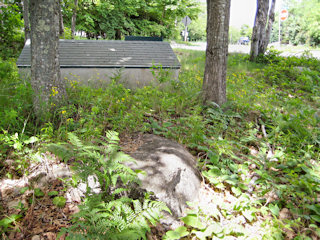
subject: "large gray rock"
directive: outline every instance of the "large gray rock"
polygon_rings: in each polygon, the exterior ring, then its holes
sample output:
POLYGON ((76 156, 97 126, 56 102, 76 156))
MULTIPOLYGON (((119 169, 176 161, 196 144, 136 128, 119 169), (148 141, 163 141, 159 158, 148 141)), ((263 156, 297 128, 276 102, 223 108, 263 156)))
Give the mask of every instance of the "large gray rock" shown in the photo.
POLYGON ((198 200, 200 185, 200 174, 196 167, 196 162, 194 158, 184 147, 177 143, 155 135, 144 135, 141 139, 143 143, 134 153, 129 153, 136 161, 136 163, 128 163, 132 169, 140 169, 145 171, 147 175, 138 174, 142 183, 141 188, 154 193, 157 199, 166 203, 171 210, 175 218, 183 216, 187 201, 194 201, 198 200))

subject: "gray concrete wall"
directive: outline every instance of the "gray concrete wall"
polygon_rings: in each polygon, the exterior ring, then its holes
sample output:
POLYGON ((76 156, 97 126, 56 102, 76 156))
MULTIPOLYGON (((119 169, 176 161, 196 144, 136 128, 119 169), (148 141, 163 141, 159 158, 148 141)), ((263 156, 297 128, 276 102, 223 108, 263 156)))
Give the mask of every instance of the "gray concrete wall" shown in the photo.
MULTIPOLYGON (((133 89, 144 86, 152 84, 158 85, 161 78, 161 76, 168 75, 172 80, 178 79, 179 73, 179 69, 171 69, 153 70, 146 68, 136 68, 125 68, 121 69, 109 68, 61 68, 61 75, 63 79, 71 81, 76 81, 87 85, 100 87, 111 82, 112 79, 116 79, 121 83, 128 88, 133 89), (154 75, 153 76, 152 71, 154 71, 154 75)), ((30 68, 19 68, 19 72, 21 77, 25 79, 30 77, 30 68)))

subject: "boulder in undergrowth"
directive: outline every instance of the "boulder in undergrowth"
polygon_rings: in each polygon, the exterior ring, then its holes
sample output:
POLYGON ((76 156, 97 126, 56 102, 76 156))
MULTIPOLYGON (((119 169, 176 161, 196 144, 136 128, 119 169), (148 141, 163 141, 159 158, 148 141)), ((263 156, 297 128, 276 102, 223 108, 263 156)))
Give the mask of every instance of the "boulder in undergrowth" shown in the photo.
POLYGON ((200 174, 196 167, 196 161, 192 155, 181 145, 173 141, 154 135, 149 134, 143 136, 141 140, 143 143, 134 153, 128 153, 137 161, 128 163, 129 167, 135 170, 140 169, 146 172, 147 175, 139 174, 139 178, 141 181, 141 188, 153 193, 158 200, 165 202, 172 212, 175 218, 183 216, 184 211, 187 206, 185 202, 197 201, 198 199, 201 182, 200 174))

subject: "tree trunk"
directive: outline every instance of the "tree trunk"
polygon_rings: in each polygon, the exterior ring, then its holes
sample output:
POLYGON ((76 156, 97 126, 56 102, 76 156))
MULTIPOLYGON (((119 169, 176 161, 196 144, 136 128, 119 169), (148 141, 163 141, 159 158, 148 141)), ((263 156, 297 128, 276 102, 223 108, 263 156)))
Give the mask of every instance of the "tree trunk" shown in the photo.
POLYGON ((72 17, 71 22, 71 38, 74 39, 75 34, 76 18, 77 11, 78 5, 78 0, 74 0, 74 5, 72 17))
POLYGON ((59 35, 64 38, 64 25, 62 12, 61 7, 61 0, 58 0, 59 10, 59 35))
POLYGON ((59 44, 59 2, 55 0, 30 0, 29 5, 30 13, 31 35, 31 83, 34 93, 33 101, 34 109, 39 120, 44 120, 55 106, 59 104, 66 95, 65 85, 61 78, 59 60, 58 46, 59 44))
POLYGON ((116 29, 115 34, 115 40, 121 40, 121 30, 120 29, 116 29))
POLYGON ((230 16, 230 0, 207 0, 207 43, 206 56, 205 71, 202 90, 203 90, 204 102, 206 104, 213 101, 219 105, 221 105, 226 102, 226 73, 227 65, 228 43, 229 20, 230 16))
POLYGON ((30 31, 29 14, 29 1, 27 0, 23 0, 23 17, 24 21, 25 37, 25 41, 27 41, 27 39, 30 39, 30 31))
POLYGON ((272 0, 270 10, 269 8, 268 22, 266 28, 266 36, 263 42, 262 41, 262 46, 259 52, 259 54, 264 54, 267 49, 270 40, 272 29, 272 28, 275 18, 275 10, 276 0, 272 0))
POLYGON ((268 15, 269 5, 269 0, 257 0, 257 9, 255 19, 254 27, 253 27, 251 47, 250 56, 250 61, 254 61, 256 57, 260 54, 264 54, 267 48, 270 38, 272 27, 272 25, 274 21, 274 16, 275 6, 276 0, 272 0, 272 2, 269 13, 268 15))

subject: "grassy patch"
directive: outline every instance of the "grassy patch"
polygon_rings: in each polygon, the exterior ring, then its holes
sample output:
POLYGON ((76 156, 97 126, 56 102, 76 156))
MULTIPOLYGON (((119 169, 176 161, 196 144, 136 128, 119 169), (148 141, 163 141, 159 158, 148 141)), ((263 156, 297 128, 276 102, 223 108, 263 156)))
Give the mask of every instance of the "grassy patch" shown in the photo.
POLYGON ((179 80, 161 79, 166 82, 166 86, 150 85, 138 90, 131 90, 120 84, 115 79, 110 85, 94 89, 75 82, 68 82, 69 105, 57 110, 51 117, 49 122, 41 126, 34 126, 30 102, 31 93, 28 84, 20 81, 10 62, 1 62, 3 80, 0 83, 3 89, 13 83, 19 83, 7 93, 3 92, 0 113, 0 128, 5 130, 0 136, 1 145, 0 152, 3 159, 10 155, 19 162, 28 149, 41 148, 41 143, 50 142, 67 141, 70 132, 78 136, 81 141, 96 143, 109 130, 114 130, 122 134, 132 134, 136 132, 152 133, 176 140, 187 146, 194 155, 198 157, 199 167, 211 192, 229 194, 236 199, 231 204, 217 203, 215 213, 204 213, 205 206, 200 206, 183 219, 185 227, 169 233, 166 238, 177 236, 217 237, 232 236, 248 240, 248 233, 240 228, 235 231, 226 228, 222 223, 243 216, 245 227, 258 222, 260 227, 266 229, 260 237, 266 239, 298 238, 319 237, 320 207, 318 200, 320 192, 319 184, 320 167, 319 163, 320 131, 320 66, 319 61, 307 55, 300 58, 293 57, 283 58, 275 51, 271 51, 265 56, 260 58, 258 63, 250 63, 247 55, 231 54, 228 61, 227 94, 228 102, 223 106, 212 105, 205 107, 201 105, 201 91, 203 74, 205 63, 205 53, 200 51, 176 50, 182 69, 179 80), (37 144, 29 142, 31 136, 37 136, 37 144))

